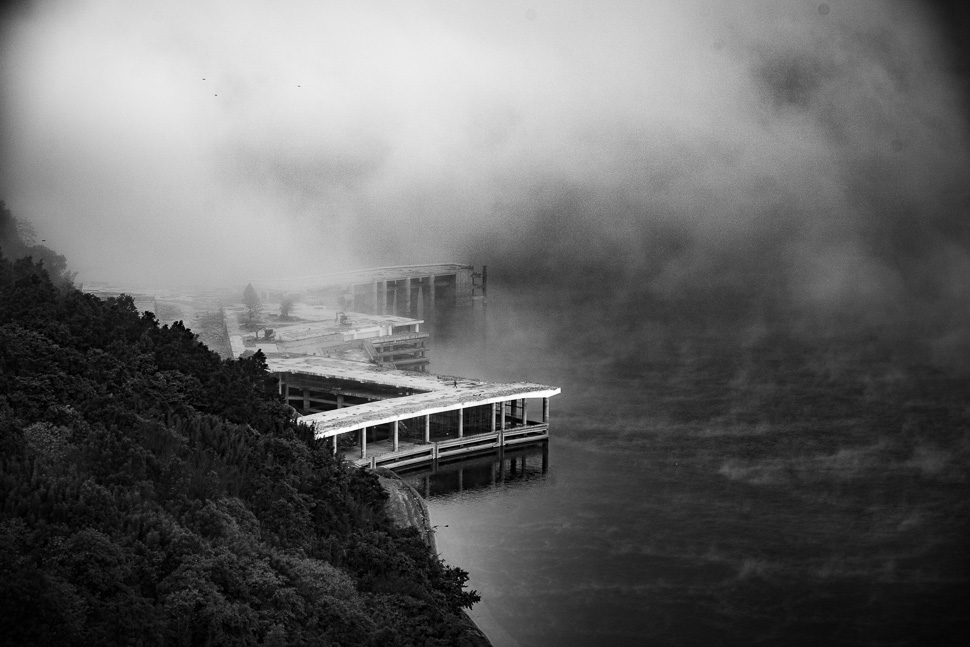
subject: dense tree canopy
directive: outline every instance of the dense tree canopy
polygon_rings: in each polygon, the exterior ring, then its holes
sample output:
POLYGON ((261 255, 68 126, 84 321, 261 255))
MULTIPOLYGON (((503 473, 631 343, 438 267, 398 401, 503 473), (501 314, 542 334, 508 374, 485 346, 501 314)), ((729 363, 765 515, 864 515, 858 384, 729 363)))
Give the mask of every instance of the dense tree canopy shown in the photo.
POLYGON ((372 475, 339 462, 289 416, 260 353, 243 360, 221 360, 180 323, 161 327, 151 313, 139 314, 129 297, 104 300, 52 282, 46 268, 28 258, 11 261, 0 255, 0 633, 9 644, 90 645, 94 644, 443 645, 463 643, 455 616, 478 598, 463 587, 468 575, 443 564, 412 530, 395 529, 383 511, 386 495, 372 475))

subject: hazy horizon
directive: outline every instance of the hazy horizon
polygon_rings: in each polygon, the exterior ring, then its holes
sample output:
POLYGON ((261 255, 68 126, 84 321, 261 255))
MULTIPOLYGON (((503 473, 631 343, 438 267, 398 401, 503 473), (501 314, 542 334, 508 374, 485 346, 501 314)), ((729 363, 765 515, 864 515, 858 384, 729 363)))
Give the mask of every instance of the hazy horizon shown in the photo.
POLYGON ((398 3, 378 0, 364 3, 308 2, 22 2, 4 16, 1 198, 87 281, 240 286, 247 280, 306 276, 370 266, 452 261, 489 265, 492 279, 509 287, 540 287, 579 301, 592 294, 622 309, 646 300, 736 293, 790 313, 857 313, 864 321, 927 318, 937 334, 964 337, 970 282, 970 141, 967 116, 967 73, 940 2, 591 2, 398 3))

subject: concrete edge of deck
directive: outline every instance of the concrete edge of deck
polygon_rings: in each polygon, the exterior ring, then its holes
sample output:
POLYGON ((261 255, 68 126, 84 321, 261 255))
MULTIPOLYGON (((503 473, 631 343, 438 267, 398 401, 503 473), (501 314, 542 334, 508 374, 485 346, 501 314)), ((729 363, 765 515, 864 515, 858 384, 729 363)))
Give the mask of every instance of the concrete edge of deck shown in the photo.
POLYGON ((438 460, 475 452, 492 451, 511 445, 543 441, 549 438, 549 399, 562 392, 559 387, 524 382, 503 383, 386 369, 374 365, 320 358, 269 360, 269 369, 280 378, 280 391, 289 403, 293 388, 302 399, 304 414, 296 420, 312 427, 315 438, 332 440, 334 453, 338 451, 339 437, 356 432, 360 449, 358 465, 395 467, 438 460), (529 400, 541 400, 541 417, 530 417, 529 400), (424 428, 423 439, 414 439, 415 419, 424 428), (320 380, 307 387, 303 376, 312 376, 320 380), (405 442, 400 441, 399 428, 406 429, 405 442), (359 391, 354 385, 372 385, 359 391), (313 411, 311 405, 326 409, 313 411), (366 450, 370 441, 371 453, 366 450))
POLYGON ((440 391, 416 394, 303 416, 298 420, 314 427, 315 438, 326 438, 358 430, 362 428, 477 406, 482 406, 514 399, 529 398, 547 398, 561 393, 561 388, 536 385, 522 385, 490 384, 476 397, 466 392, 452 394, 440 391))

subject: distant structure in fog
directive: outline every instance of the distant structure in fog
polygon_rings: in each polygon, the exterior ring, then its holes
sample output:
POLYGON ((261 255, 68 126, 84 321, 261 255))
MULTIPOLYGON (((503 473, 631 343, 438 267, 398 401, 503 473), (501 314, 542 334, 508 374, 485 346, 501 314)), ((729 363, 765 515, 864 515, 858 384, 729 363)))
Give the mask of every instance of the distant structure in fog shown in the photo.
POLYGON ((473 266, 453 263, 375 268, 294 279, 274 281, 253 280, 252 284, 262 295, 264 300, 278 299, 285 293, 299 293, 304 302, 325 304, 349 311, 378 315, 388 315, 426 319, 434 325, 438 317, 467 309, 476 310, 484 307, 487 295, 487 266, 483 266, 481 272, 475 272, 473 266))
POLYGON ((260 349, 269 358, 285 358, 303 356, 331 357, 357 362, 371 363, 383 367, 425 372, 430 361, 427 354, 429 335, 419 329, 422 320, 388 315, 372 315, 356 312, 347 312, 326 306, 297 303, 291 306, 291 314, 285 318, 273 315, 265 315, 257 327, 246 326, 245 307, 233 306, 224 309, 225 322, 233 357, 237 357, 260 349))

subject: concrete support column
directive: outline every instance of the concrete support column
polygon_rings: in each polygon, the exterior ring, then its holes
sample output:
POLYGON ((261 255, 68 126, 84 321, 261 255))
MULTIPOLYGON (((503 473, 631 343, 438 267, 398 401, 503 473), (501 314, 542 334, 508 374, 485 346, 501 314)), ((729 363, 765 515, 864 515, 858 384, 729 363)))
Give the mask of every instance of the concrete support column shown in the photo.
POLYGON ((338 454, 337 453, 338 439, 338 434, 337 436, 336 434, 332 436, 332 450, 334 455, 338 454))
POLYGON ((435 276, 431 275, 429 278, 429 309, 433 316, 436 308, 435 303, 435 276))
POLYGON ((400 421, 396 420, 392 422, 393 436, 392 451, 397 452, 399 447, 399 422, 400 421))
POLYGON ((546 397, 542 399, 542 423, 548 423, 549 419, 549 399, 550 398, 546 397))
POLYGON ((461 438, 463 437, 463 408, 458 408, 458 437, 461 438))
POLYGON ((365 460, 366 456, 367 436, 367 427, 363 427, 360 431, 360 458, 365 460))
POLYGON ((336 397, 336 405, 338 409, 344 407, 344 396, 341 394, 337 394, 336 397))
POLYGON ((305 415, 309 413, 309 397, 306 388, 303 388, 303 414, 305 415))
POLYGON ((528 426, 527 413, 527 399, 523 398, 522 401, 522 418, 523 426, 528 426))
POLYGON ((379 283, 375 280, 372 284, 372 312, 379 313, 378 293, 379 289, 379 283))
POLYGON ((424 443, 430 443, 430 415, 425 415, 424 436, 424 443))
POLYGON ((491 403, 491 421, 490 428, 491 432, 496 432, 496 403, 491 403))
POLYGON ((500 403, 501 410, 500 423, 500 428, 503 432, 506 428, 507 423, 506 420, 507 420, 506 416, 507 402, 504 401, 500 403))
POLYGON ((409 277, 404 278, 405 290, 405 311, 404 316, 411 317, 411 281, 409 277))
POLYGON ((380 282, 379 295, 379 311, 381 315, 385 315, 387 308, 387 281, 385 280, 380 282))

